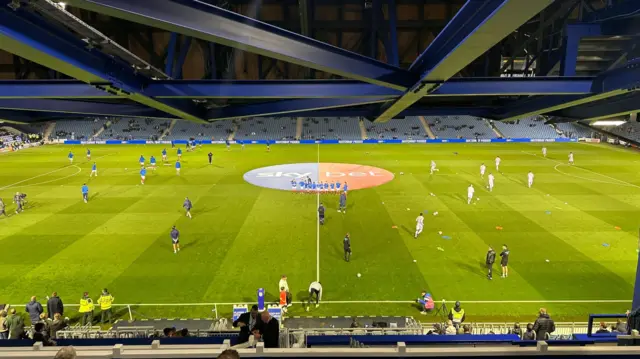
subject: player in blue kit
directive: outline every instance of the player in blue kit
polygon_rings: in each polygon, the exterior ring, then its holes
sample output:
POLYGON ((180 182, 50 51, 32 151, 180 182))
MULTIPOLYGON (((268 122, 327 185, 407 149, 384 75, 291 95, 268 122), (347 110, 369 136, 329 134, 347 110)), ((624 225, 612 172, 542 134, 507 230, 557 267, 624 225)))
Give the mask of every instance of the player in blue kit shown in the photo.
POLYGON ((180 175, 181 165, 180 161, 176 161, 175 166, 177 176, 178 175, 180 175))
POLYGON ((89 189, 87 185, 85 184, 83 184, 81 188, 81 191, 84 203, 88 203, 88 197, 89 189))
POLYGON ((345 196, 348 190, 348 185, 346 181, 344 182, 343 191, 345 194, 345 196))
POLYGON ((177 151, 178 160, 180 160, 182 155, 182 151, 179 147, 177 151))
POLYGON ((336 192, 339 193, 341 192, 341 184, 338 180, 336 183, 336 192))
POLYGON ((69 155, 67 156, 70 162, 71 165, 73 162, 73 160, 74 156, 72 152, 71 151, 67 154, 69 155))
POLYGON ((144 185, 145 183, 146 176, 147 172, 146 168, 143 166, 140 171, 141 180, 141 184, 144 185))
POLYGON ((91 159, 91 153, 90 149, 87 149, 86 156, 87 156, 87 160, 90 161, 91 159))
POLYGON ((303 193, 306 188, 305 183, 301 178, 298 184, 300 193, 303 193))
POLYGON ((140 166, 144 166, 146 160, 145 159, 143 155, 141 155, 139 159, 140 166))
POLYGON ((292 190, 295 192, 297 189, 297 184, 295 180, 296 179, 293 179, 291 180, 292 190))
POLYGON ((229 150, 230 152, 230 142, 227 138, 227 140, 225 140, 225 144, 228 152, 229 150))
POLYGON ((177 254, 178 251, 180 251, 179 242, 179 231, 175 228, 177 227, 173 226, 171 231, 170 234, 172 241, 173 248, 174 252, 174 254, 177 254))
POLYGON ((90 174, 90 177, 94 176, 95 174, 96 178, 98 174, 97 171, 97 165, 94 161, 94 164, 92 166, 92 170, 90 174))
POLYGON ((156 169, 156 160, 154 156, 152 155, 150 158, 150 168, 155 171, 156 169))
POLYGON ((270 152, 270 143, 268 140, 266 144, 267 148, 267 152, 270 152))
POLYGON ((186 211, 186 216, 192 219, 192 217, 190 211, 192 208, 192 202, 186 196, 184 203, 183 202, 183 207, 186 211))
POLYGON ((166 149, 163 149, 162 152, 162 159, 165 163, 167 160, 167 153, 166 149))
POLYGON ((329 191, 329 184, 328 182, 324 182, 323 187, 324 185, 324 191, 327 192, 329 191))
POLYGON ((330 191, 332 194, 335 190, 335 183, 331 182, 333 183, 330 183, 330 191))
POLYGON ((317 187, 317 183, 314 181, 311 186, 312 191, 315 192, 316 192, 317 187))

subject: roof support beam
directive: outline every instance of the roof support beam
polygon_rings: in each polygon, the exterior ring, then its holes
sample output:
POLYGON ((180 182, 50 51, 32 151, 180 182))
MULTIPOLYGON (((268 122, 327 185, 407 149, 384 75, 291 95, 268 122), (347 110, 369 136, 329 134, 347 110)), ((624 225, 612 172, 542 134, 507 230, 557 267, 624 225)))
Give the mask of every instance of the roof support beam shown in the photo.
POLYGON ((561 59, 560 68, 560 76, 575 76, 577 62, 578 52, 580 41, 583 37, 592 36, 597 36, 601 35, 601 28, 599 24, 571 24, 566 26, 566 36, 563 55, 561 59))
MULTIPOLYGON (((151 82, 144 90, 145 94, 157 99, 202 99, 207 98, 236 99, 339 98, 361 98, 386 97, 391 100, 400 96, 403 92, 353 80, 277 80, 266 81, 196 80, 161 80, 151 82)), ((533 77, 529 78, 453 78, 440 86, 429 96, 505 96, 538 95, 554 96, 572 94, 590 94, 593 81, 591 77, 573 77, 569 78, 551 77, 533 77)), ((10 80, 0 82, 0 99, 42 98, 47 99, 106 99, 125 98, 127 96, 105 92, 99 88, 110 87, 109 83, 91 85, 75 80, 10 80)))
POLYGON ((17 55, 87 83, 110 83, 114 85, 103 87, 105 91, 117 93, 139 103, 181 118, 198 122, 204 122, 199 109, 193 103, 187 102, 178 104, 171 100, 158 100, 145 95, 142 91, 148 79, 134 72, 130 65, 125 64, 94 49, 87 49, 85 43, 65 31, 47 25, 44 20, 20 7, 15 11, 6 6, 10 0, 0 0, 0 48, 17 55))
POLYGON ((0 99, 0 109, 19 111, 54 112, 65 114, 81 114, 87 116, 112 116, 135 117, 167 119, 172 119, 173 117, 161 111, 138 105, 77 101, 54 99, 0 99))
POLYGON ((247 51, 338 75, 395 89, 402 90, 415 81, 415 76, 404 70, 315 40, 221 8, 207 4, 203 1, 185 0, 157 1, 151 7, 148 0, 72 0, 67 2, 72 5, 96 12, 197 38, 222 44, 247 51))
POLYGON ((286 114, 291 114, 300 112, 349 107, 377 103, 388 101, 388 98, 383 97, 381 98, 349 98, 315 99, 285 100, 255 104, 231 106, 210 110, 208 116, 210 120, 220 120, 241 118, 248 117, 261 117, 286 114))
POLYGON ((556 113, 550 113, 550 115, 576 119, 581 119, 598 120, 640 112, 640 92, 627 93, 629 94, 614 97, 599 101, 589 103, 584 105, 566 109, 559 111, 556 113))
POLYGON ((468 0, 446 27, 410 67, 410 71, 420 78, 404 95, 390 106, 383 107, 384 111, 375 121, 386 122, 397 115, 423 97, 434 91, 438 87, 438 83, 446 81, 455 75, 461 70, 551 3, 554 0, 468 0))

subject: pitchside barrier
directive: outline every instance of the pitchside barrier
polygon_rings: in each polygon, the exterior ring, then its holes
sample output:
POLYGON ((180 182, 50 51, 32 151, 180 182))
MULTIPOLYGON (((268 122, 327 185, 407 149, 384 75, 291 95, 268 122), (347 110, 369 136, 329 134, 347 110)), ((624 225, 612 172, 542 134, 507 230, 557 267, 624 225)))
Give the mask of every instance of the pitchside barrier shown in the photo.
MULTIPOLYGON (((572 138, 538 139, 527 138, 489 139, 454 139, 441 139, 407 140, 392 139, 382 140, 375 139, 359 140, 304 140, 284 141, 262 140, 240 141, 229 141, 233 144, 260 144, 264 145, 269 144, 414 144, 437 143, 518 143, 541 142, 576 142, 580 141, 593 142, 593 139, 583 138, 578 139, 572 138)), ((71 145, 94 144, 105 144, 109 145, 132 144, 140 145, 149 144, 168 144, 185 145, 190 142, 186 140, 162 141, 132 140, 114 140, 94 141, 64 140, 64 144, 71 145)), ((196 140, 196 144, 225 144, 227 141, 196 140)))

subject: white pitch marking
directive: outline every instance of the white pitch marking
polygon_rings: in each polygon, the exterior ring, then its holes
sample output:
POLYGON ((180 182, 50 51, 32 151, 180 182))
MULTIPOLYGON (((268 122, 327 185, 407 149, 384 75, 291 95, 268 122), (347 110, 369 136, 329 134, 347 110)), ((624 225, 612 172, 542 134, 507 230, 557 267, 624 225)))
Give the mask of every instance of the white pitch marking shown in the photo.
POLYGON ((19 188, 45 184, 57 181, 71 177, 75 176, 80 173, 82 169, 76 165, 69 165, 56 170, 55 170, 36 176, 14 183, 0 188, 0 190, 4 190, 10 188, 17 187, 19 188), (69 167, 74 167, 78 169, 78 171, 70 175, 63 177, 43 182, 36 183, 20 186, 15 186, 21 183, 27 182, 34 179, 54 173, 58 172, 69 167))

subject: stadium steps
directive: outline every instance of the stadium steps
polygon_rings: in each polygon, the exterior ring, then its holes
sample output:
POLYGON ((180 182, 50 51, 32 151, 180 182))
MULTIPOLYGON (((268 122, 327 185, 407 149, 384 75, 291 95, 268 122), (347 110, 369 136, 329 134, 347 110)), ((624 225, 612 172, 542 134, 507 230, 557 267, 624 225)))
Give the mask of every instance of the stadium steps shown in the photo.
POLYGON ((43 133, 43 138, 47 140, 54 131, 56 123, 52 121, 47 123, 45 129, 43 133))
POLYGON ((558 125, 551 123, 553 124, 549 124, 550 128, 551 126, 559 136, 563 136, 564 135, 563 131, 560 130, 557 126, 558 125))
POLYGON ((366 140, 368 137, 367 131, 365 125, 364 126, 364 121, 360 119, 359 122, 359 126, 362 140, 366 140))
POLYGON ((484 119, 488 127, 492 129, 495 134, 500 138, 504 138, 504 136, 498 129, 490 120, 486 119, 484 119))
POLYGON ((233 141, 239 128, 238 124, 234 122, 233 129, 232 133, 228 136, 227 140, 232 141, 233 141))
POLYGON ((303 128, 303 119, 302 117, 298 117, 297 119, 296 126, 296 131, 295 138, 296 140, 300 140, 302 136, 303 128))
POLYGON ((436 137, 431 129, 429 125, 425 119, 424 116, 418 116, 419 119, 425 131, 429 137, 431 139, 435 139, 436 137))
POLYGON ((164 131, 159 140, 164 140, 165 137, 169 135, 176 124, 178 120, 179 119, 173 119, 171 122, 169 127, 164 131))

